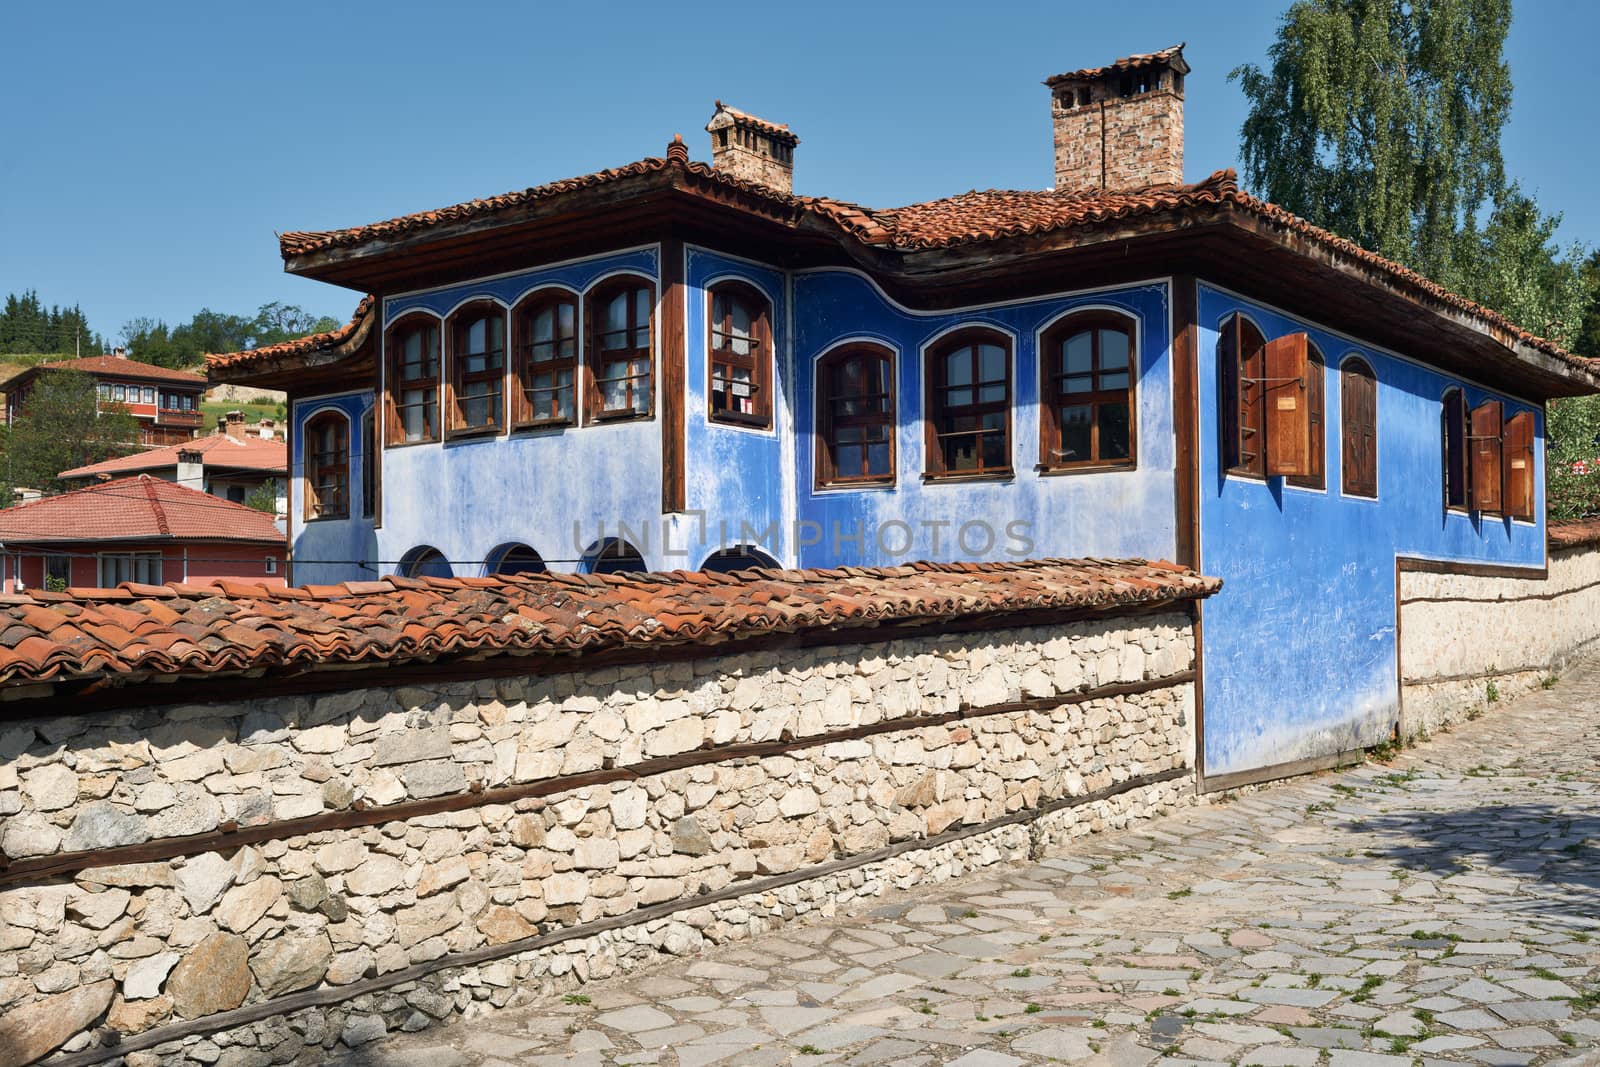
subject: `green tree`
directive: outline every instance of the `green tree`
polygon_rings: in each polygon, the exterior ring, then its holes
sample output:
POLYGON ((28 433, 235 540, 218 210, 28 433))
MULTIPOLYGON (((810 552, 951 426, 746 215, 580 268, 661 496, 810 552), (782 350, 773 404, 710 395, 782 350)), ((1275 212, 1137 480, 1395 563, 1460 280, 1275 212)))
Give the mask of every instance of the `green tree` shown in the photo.
POLYGON ((244 501, 245 505, 253 509, 273 515, 277 515, 277 503, 280 490, 277 479, 267 479, 254 488, 244 501))
POLYGON ((123 409, 98 410, 95 382, 80 372, 60 370, 40 373, 13 422, 0 433, 0 447, 4 460, 0 473, 4 480, 3 500, 10 502, 12 488, 23 486, 48 490, 67 488, 57 477, 59 473, 133 451, 139 447, 137 421, 123 409))
MULTIPOLYGON (((1511 0, 1296 0, 1284 15, 1266 69, 1247 63, 1231 72, 1250 102, 1240 139, 1247 180, 1266 198, 1483 304, 1529 330, 1580 351, 1600 355, 1600 261, 1554 242, 1560 216, 1548 215, 1506 174, 1499 143, 1511 106, 1512 85, 1503 50, 1511 19, 1511 0)), ((1573 472, 1569 461, 1595 453, 1593 427, 1600 426, 1600 400, 1556 400, 1548 408, 1547 495, 1551 514, 1587 514, 1600 510, 1600 475, 1573 472)))

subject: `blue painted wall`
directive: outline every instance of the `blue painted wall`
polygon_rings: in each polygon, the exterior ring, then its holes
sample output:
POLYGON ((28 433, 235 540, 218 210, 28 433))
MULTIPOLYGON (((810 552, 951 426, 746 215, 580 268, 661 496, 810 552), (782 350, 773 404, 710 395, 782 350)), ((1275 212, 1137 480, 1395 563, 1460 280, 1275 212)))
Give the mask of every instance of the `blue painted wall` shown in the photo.
POLYGON ((373 396, 370 390, 296 400, 291 413, 289 511, 293 543, 291 553, 293 563, 292 580, 296 585, 325 584, 376 578, 381 569, 373 565, 362 567, 361 562, 381 559, 371 519, 360 516, 364 490, 364 467, 362 418, 372 405, 373 396), (307 420, 331 408, 340 411, 350 422, 350 519, 324 519, 305 521, 304 426, 307 420))
POLYGON ((794 460, 802 538, 816 542, 799 549, 799 563, 808 567, 887 564, 915 559, 1000 559, 1033 556, 1138 556, 1170 559, 1175 555, 1174 480, 1168 287, 1164 282, 952 312, 921 313, 897 306, 864 276, 852 271, 828 270, 797 274, 794 281, 797 433, 794 460), (1044 477, 1034 470, 1040 456, 1038 334, 1065 313, 1091 307, 1111 308, 1131 315, 1138 322, 1137 469, 1044 477), (1012 478, 1006 481, 925 483, 923 349, 953 328, 982 324, 1010 334, 1013 348, 1012 478), (817 488, 815 472, 815 363, 832 348, 851 340, 873 340, 896 351, 897 477, 894 487, 817 488))
POLYGON ((1536 423, 1536 514, 1543 517, 1543 418, 1538 406, 1481 388, 1207 286, 1200 286, 1201 569, 1224 579, 1224 591, 1204 604, 1205 767, 1213 775, 1261 767, 1383 742, 1397 723, 1395 560, 1397 555, 1538 567, 1544 560, 1544 524, 1447 513, 1443 505, 1440 417, 1442 395, 1450 386, 1462 386, 1472 406, 1489 397, 1505 402, 1505 416, 1533 409, 1536 423), (1236 310, 1248 314, 1268 339, 1304 330, 1325 357, 1325 492, 1221 473, 1217 346, 1222 322, 1236 310), (1378 381, 1378 499, 1349 498, 1340 492, 1339 364, 1353 352, 1369 362, 1378 381))

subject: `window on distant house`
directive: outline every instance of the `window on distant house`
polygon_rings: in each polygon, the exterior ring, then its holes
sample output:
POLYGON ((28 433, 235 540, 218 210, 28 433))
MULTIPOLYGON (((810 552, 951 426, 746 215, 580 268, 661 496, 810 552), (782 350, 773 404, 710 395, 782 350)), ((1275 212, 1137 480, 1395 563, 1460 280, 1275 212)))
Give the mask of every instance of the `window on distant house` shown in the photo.
POLYGON ((44 587, 46 591, 63 591, 68 588, 71 583, 71 557, 58 555, 45 557, 44 576, 44 587))
POLYGON ((1447 509, 1466 511, 1469 505, 1468 458, 1467 438, 1468 434, 1468 414, 1464 391, 1458 387, 1446 391, 1442 399, 1441 417, 1442 470, 1444 493, 1444 504, 1447 509))
POLYGON ((430 316, 415 315, 403 319, 390 329, 386 344, 387 362, 387 418, 386 442, 390 445, 435 441, 439 439, 439 323, 430 316))
POLYGON ((160 552, 141 552, 137 553, 102 553, 97 556, 97 585, 102 588, 114 588, 125 582, 158 585, 162 583, 162 558, 160 552))
POLYGON ((709 346, 708 352, 710 416, 712 420, 768 428, 772 423, 772 350, 769 303, 756 289, 743 283, 727 282, 715 286, 710 292, 709 346))
POLYGON ((958 332, 946 338, 928 352, 925 366, 927 478, 1011 473, 1010 439, 1010 344, 1008 338, 992 330, 977 328, 958 332))
POLYGON ((1234 314, 1224 323, 1218 348, 1223 458, 1226 468, 1231 473, 1265 477, 1264 429, 1265 425, 1264 352, 1265 342, 1258 328, 1242 315, 1234 314))
POLYGON ((143 387, 141 390, 140 402, 146 404, 154 404, 156 399, 156 390, 152 387, 143 387))
POLYGON ((453 313, 447 326, 449 375, 449 429, 454 434, 496 432, 504 428, 505 312, 499 305, 491 302, 476 302, 453 313))
POLYGON ((1506 420, 1503 433, 1504 491, 1503 511, 1508 516, 1532 521, 1535 517, 1535 494, 1534 417, 1531 411, 1522 411, 1506 420))
POLYGON ((321 413, 308 420, 305 431, 305 516, 307 520, 348 518, 349 512, 349 421, 342 412, 330 410, 321 413))
POLYGON ((1362 358, 1351 356, 1341 365, 1341 488, 1345 495, 1374 497, 1378 495, 1377 468, 1377 382, 1371 368, 1362 358))
POLYGON ((108 383, 99 383, 97 386, 97 392, 100 399, 107 401, 112 400, 112 386, 108 383))
POLYGON ((226 497, 230 502, 244 504, 246 497, 246 490, 241 486, 228 486, 226 493, 226 497))
POLYGON ((573 294, 561 289, 547 289, 532 294, 520 303, 515 312, 517 347, 513 421, 516 426, 547 426, 570 425, 576 422, 578 358, 578 298, 573 294))
POLYGON ((1306 355, 1305 396, 1307 408, 1309 452, 1306 473, 1287 475, 1288 484, 1310 489, 1324 489, 1326 485, 1325 472, 1325 361, 1319 349, 1308 341, 1306 355))
POLYGON ((113 386, 113 400, 121 402, 126 400, 126 386, 119 384, 113 386))
POLYGON ((895 382, 892 353, 887 349, 871 344, 854 344, 832 351, 819 362, 817 373, 816 443, 817 484, 822 485, 891 484, 895 481, 895 382))
POLYGON ((1137 361, 1131 320, 1109 312, 1091 312, 1073 316, 1050 329, 1042 339, 1042 452, 1040 464, 1043 469, 1093 468, 1135 465, 1135 381, 1137 361))
POLYGON ((634 277, 610 278, 586 297, 585 308, 589 320, 585 367, 589 382, 586 408, 591 418, 603 419, 650 416, 652 409, 653 323, 654 288, 649 282, 634 277))

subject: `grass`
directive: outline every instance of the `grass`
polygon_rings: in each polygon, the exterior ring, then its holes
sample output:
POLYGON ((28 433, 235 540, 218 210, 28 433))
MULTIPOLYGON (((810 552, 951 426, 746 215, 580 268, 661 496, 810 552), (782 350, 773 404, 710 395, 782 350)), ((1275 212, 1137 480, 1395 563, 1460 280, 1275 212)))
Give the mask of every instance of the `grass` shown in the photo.
POLYGON ((1027 978, 1032 976, 1032 968, 1024 967, 1013 971, 1011 976, 1014 978, 1027 978))
POLYGON ((1494 680, 1492 679, 1487 682, 1485 691, 1486 703, 1492 704, 1498 702, 1500 698, 1500 693, 1494 680))
POLYGON ((1308 804, 1305 809, 1305 814, 1310 815, 1314 815, 1322 812, 1334 810, 1334 803, 1327 801, 1308 804))
POLYGON ((576 993, 569 993, 563 996, 563 1002, 569 1005, 587 1005, 591 1003, 591 999, 588 995, 576 993))
POLYGON ((1043 1008, 1040 1004, 1030 1002, 1024 1009, 1025 1014, 1036 1014, 1042 1012, 1043 1008))
POLYGON ((253 423, 264 417, 278 420, 280 424, 286 419, 286 409, 283 403, 272 401, 263 403, 252 400, 236 402, 230 401, 201 401, 202 429, 214 427, 218 419, 230 411, 243 411, 247 422, 253 423))
POLYGON ((799 1047, 798 1051, 800 1055, 817 1056, 823 1055, 823 1050, 812 1044, 806 1044, 799 1047))
POLYGON ((1373 990, 1383 984, 1384 979, 1376 975, 1369 975, 1363 981, 1361 987, 1350 997, 1353 1002, 1360 1003, 1370 999, 1373 990))
POLYGON ((1194 889, 1186 887, 1181 889, 1170 892, 1167 895, 1168 899, 1176 900, 1184 898, 1192 895, 1194 889))
POLYGON ((961 913, 961 918, 969 919, 978 917, 977 911, 969 908, 961 913))
POLYGON ((1554 688, 1558 680, 1558 676, 1554 675, 1549 675, 1542 679, 1540 683, 1542 689, 1549 690, 1554 688))

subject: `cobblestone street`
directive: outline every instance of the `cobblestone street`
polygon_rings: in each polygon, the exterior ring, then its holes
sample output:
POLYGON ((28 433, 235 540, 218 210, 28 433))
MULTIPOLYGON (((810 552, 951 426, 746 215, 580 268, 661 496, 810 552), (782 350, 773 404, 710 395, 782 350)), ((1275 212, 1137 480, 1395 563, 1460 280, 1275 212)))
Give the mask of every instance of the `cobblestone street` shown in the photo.
POLYGON ((1042 862, 980 872, 917 894, 897 894, 851 905, 856 910, 627 976, 592 983, 554 1002, 516 1008, 369 1046, 349 1062, 376 1067, 649 1064, 683 1067, 769 1064, 994 1067, 1065 1062, 1111 1067, 1212 1064, 1269 1067, 1403 1067, 1454 1064, 1600 1063, 1600 664, 1588 663, 1556 684, 1381 763, 1286 783, 1142 824, 1135 831, 1092 836, 1042 862))

